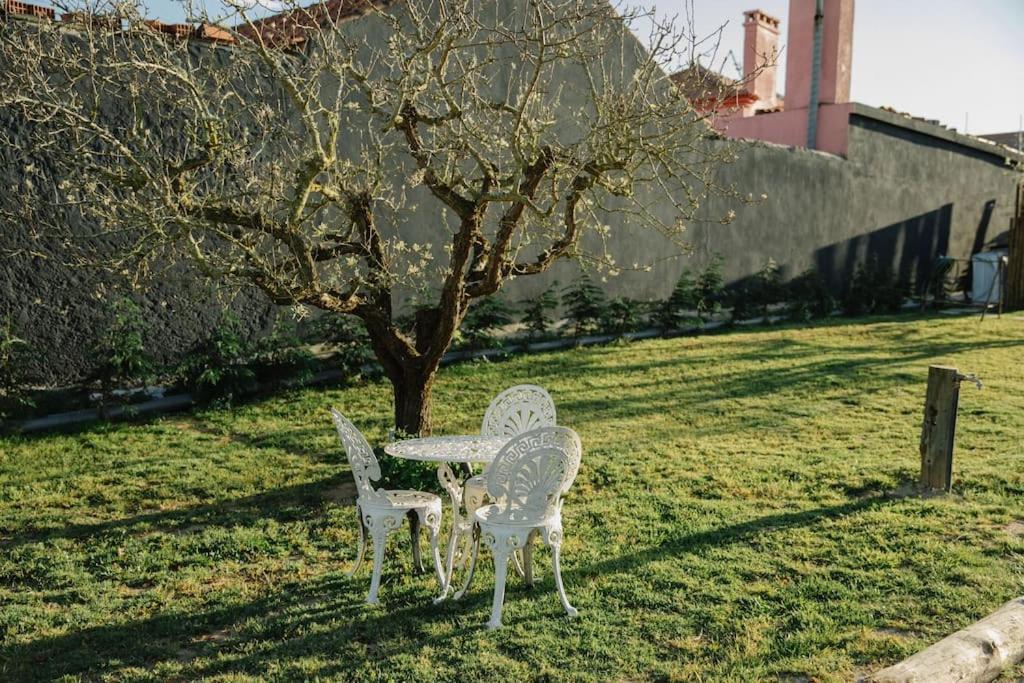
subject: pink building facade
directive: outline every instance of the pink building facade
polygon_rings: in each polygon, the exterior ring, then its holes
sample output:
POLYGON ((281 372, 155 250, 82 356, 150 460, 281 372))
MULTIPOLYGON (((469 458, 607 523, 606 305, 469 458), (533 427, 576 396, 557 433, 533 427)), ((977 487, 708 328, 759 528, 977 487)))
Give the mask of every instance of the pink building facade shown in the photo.
POLYGON ((745 11, 744 78, 740 87, 745 97, 742 106, 729 106, 728 102, 716 106, 715 126, 730 138, 762 140, 790 146, 807 147, 842 156, 847 155, 849 117, 852 110, 850 99, 854 0, 821 0, 822 15, 818 16, 818 0, 790 0, 786 50, 787 69, 784 98, 777 93, 776 73, 779 48, 780 20, 759 10, 745 11), (816 30, 820 30, 820 57, 816 74, 814 52, 816 30), (813 142, 807 138, 813 108, 816 114, 816 133, 813 142), (811 102, 817 81, 816 101, 811 102))

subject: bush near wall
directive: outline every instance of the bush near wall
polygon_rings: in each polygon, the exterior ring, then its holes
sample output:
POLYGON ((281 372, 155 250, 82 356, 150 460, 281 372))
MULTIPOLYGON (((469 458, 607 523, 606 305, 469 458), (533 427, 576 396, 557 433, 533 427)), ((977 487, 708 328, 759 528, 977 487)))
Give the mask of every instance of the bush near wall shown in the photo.
MULTIPOLYGON (((304 384, 321 370, 335 370, 342 381, 354 381, 374 358, 361 322, 345 316, 322 316, 301 323, 280 319, 268 335, 248 342, 235 316, 226 310, 206 337, 191 349, 184 362, 173 367, 157 368, 148 359, 143 341, 148 335, 145 318, 128 298, 112 304, 96 353, 98 361, 92 384, 65 395, 63 407, 51 396, 40 402, 23 370, 29 349, 16 335, 9 319, 0 331, 0 420, 19 419, 89 405, 89 391, 98 387, 100 415, 108 402, 133 400, 121 390, 151 380, 169 385, 172 391, 192 394, 200 402, 231 402, 284 387, 304 384)), ((473 351, 500 347, 504 343, 526 344, 554 338, 580 338, 583 334, 622 335, 651 327, 669 333, 698 328, 715 319, 734 323, 753 320, 768 322, 779 317, 800 323, 831 315, 838 304, 821 274, 811 269, 784 283, 777 265, 769 260, 756 275, 725 288, 722 276, 723 261, 719 255, 699 274, 684 270, 668 299, 649 303, 625 298, 609 300, 586 273, 559 292, 556 284, 517 307, 495 296, 478 301, 465 317, 455 348, 473 351), (565 317, 559 324, 555 311, 560 305, 565 317)), ((875 261, 861 264, 840 303, 848 316, 899 311, 909 288, 875 261)))

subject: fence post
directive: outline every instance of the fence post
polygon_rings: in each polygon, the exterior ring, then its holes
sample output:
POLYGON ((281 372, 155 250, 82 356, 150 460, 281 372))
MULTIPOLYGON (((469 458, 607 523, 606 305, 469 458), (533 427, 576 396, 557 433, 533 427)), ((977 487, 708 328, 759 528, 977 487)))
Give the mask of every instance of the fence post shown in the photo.
POLYGON ((1024 309, 1024 182, 1017 187, 1016 205, 1009 235, 1009 250, 1007 276, 1005 287, 1006 308, 1010 310, 1024 309))
POLYGON ((960 376, 956 368, 934 365, 929 367, 929 372, 920 445, 921 461, 920 484, 926 489, 950 491, 951 487, 954 441, 959 393, 960 376))

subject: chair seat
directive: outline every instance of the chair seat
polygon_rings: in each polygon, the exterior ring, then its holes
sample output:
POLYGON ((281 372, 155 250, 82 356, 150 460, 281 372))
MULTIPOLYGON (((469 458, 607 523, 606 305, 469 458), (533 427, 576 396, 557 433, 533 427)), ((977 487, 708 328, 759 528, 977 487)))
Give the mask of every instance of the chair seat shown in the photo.
POLYGON ((383 507, 405 509, 413 509, 425 507, 441 508, 441 500, 439 496, 427 492, 411 490, 379 490, 378 492, 384 498, 373 501, 359 501, 365 507, 383 507))
POLYGON ((481 507, 474 512, 475 521, 483 525, 487 525, 513 527, 534 528, 560 525, 560 514, 556 511, 550 514, 545 517, 533 519, 525 519, 516 521, 504 520, 496 520, 492 518, 503 511, 505 506, 498 504, 492 504, 481 507))

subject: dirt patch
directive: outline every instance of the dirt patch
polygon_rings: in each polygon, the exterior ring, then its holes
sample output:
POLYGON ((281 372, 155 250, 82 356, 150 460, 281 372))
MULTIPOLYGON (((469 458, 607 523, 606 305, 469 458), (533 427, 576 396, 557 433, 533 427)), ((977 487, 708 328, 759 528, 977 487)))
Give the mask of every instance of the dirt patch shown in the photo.
POLYGON ((918 634, 912 631, 902 629, 886 627, 886 628, 873 629, 872 633, 877 636, 885 638, 895 638, 904 639, 917 637, 918 634))
POLYGON ((1011 522, 1002 529, 1008 534, 1016 538, 1024 537, 1024 520, 1016 520, 1011 522))
POLYGON ((218 644, 228 640, 234 635, 234 631, 229 628, 223 628, 195 637, 188 646, 183 647, 179 649, 175 656, 176 661, 184 663, 188 662, 196 658, 199 654, 200 646, 208 643, 218 644))

